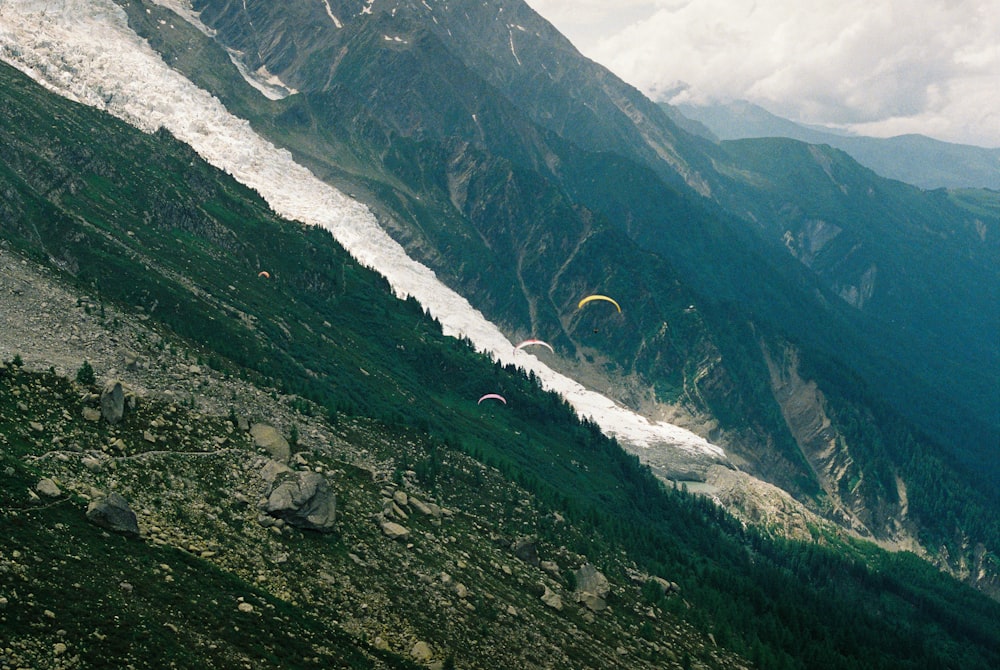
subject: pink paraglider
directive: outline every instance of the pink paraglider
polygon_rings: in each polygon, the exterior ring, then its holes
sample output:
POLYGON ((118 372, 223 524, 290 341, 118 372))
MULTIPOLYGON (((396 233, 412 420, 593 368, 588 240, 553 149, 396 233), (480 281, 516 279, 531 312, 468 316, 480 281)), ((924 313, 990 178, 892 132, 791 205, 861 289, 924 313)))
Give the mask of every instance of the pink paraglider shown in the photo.
POLYGON ((498 400, 504 404, 507 404, 505 398, 498 394, 494 393, 490 393, 482 396, 479 400, 477 404, 481 404, 484 400, 489 399, 493 399, 498 400))

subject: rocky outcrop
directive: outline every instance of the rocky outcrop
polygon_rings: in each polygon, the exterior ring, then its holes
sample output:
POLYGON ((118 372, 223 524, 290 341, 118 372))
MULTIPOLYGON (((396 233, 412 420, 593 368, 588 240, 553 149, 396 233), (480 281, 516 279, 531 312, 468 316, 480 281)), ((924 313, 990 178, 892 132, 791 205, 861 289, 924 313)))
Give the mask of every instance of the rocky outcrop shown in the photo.
POLYGON ((800 377, 798 352, 793 347, 786 347, 776 355, 763 343, 761 347, 770 373, 772 390, 787 426, 832 505, 831 517, 842 525, 864 536, 884 537, 898 511, 892 501, 878 499, 877 493, 871 489, 865 473, 852 456, 850 446, 830 417, 825 395, 814 381, 800 377))

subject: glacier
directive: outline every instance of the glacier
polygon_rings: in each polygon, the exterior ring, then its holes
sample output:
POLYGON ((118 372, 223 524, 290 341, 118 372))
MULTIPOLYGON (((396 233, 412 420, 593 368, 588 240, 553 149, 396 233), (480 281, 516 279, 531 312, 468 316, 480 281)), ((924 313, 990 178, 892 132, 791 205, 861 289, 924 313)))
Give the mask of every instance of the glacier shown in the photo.
MULTIPOLYGON (((523 351, 514 356, 513 344, 466 299, 443 284, 430 269, 409 258, 402 247, 385 232, 367 207, 318 179, 285 151, 255 134, 248 122, 229 113, 219 100, 170 68, 149 45, 129 28, 124 11, 110 0, 0 0, 0 59, 21 70, 47 88, 73 100, 99 108, 149 133, 164 127, 216 167, 258 192, 278 215, 327 229, 360 263, 385 275, 397 297, 412 296, 441 323, 445 335, 468 338, 476 348, 504 364, 513 364, 536 375, 543 387, 563 395, 579 415, 593 420, 601 430, 635 452, 651 448, 681 450, 700 463, 729 462, 723 449, 690 431, 666 422, 652 421, 544 365, 538 358, 523 351)), ((160 4, 180 11, 186 20, 197 20, 189 4, 180 0, 160 0, 160 4)))

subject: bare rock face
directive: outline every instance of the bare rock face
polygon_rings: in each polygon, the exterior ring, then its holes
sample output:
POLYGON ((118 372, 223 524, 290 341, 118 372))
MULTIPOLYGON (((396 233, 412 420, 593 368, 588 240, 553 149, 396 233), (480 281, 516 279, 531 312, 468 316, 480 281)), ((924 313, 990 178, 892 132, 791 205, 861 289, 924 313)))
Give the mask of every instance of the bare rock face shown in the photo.
POLYGON ((283 519, 286 523, 299 528, 324 532, 331 532, 334 528, 336 512, 336 496, 324 477, 318 473, 308 471, 290 472, 279 473, 267 499, 262 506, 263 511, 273 517, 283 519))
POLYGON ((100 399, 101 415, 108 423, 114 425, 121 421, 124 415, 125 403, 125 397, 124 390, 120 381, 108 382, 102 392, 100 399))
POLYGON ((118 493, 113 492, 103 499, 93 501, 88 505, 86 516, 88 520, 103 528, 129 536, 134 537, 139 537, 139 530, 136 516, 126 500, 118 493))

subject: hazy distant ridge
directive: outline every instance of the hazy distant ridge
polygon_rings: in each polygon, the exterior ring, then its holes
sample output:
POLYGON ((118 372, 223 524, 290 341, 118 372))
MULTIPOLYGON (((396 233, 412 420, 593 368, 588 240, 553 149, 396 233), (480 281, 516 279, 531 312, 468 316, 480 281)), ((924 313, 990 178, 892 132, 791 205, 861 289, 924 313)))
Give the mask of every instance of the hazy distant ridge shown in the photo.
POLYGON ((949 143, 914 134, 885 138, 849 136, 807 127, 777 116, 758 106, 744 100, 721 105, 695 106, 686 104, 676 107, 684 116, 701 124, 715 139, 726 140, 767 137, 785 137, 815 144, 826 144, 846 152, 863 165, 886 177, 906 182, 927 189, 942 188, 985 188, 1000 190, 1000 148, 989 148, 949 143))

